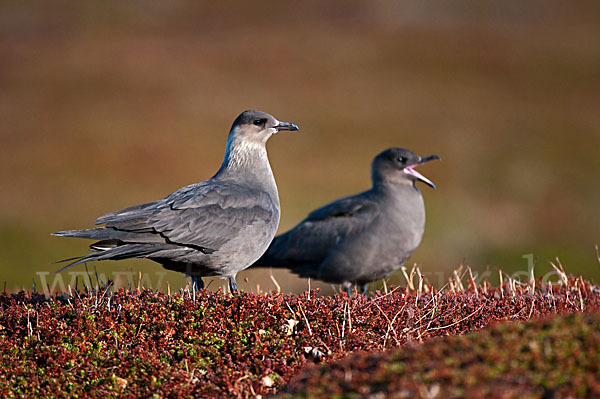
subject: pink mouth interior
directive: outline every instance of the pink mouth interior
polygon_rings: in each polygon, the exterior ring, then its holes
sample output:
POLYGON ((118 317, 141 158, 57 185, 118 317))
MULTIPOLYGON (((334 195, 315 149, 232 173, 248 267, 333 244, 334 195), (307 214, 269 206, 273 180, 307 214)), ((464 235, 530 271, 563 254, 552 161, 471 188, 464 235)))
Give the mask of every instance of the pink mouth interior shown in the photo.
POLYGON ((433 185, 433 182, 432 182, 424 176, 414 169, 414 167, 418 166, 420 164, 414 164, 416 165, 409 166, 404 168, 404 172, 413 176, 420 180, 429 184, 433 185))

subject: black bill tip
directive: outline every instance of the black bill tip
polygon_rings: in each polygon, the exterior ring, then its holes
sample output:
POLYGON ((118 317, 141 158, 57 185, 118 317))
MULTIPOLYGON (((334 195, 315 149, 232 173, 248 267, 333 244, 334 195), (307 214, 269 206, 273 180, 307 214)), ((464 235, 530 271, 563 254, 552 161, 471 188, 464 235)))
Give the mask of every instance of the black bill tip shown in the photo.
POLYGON ((278 131, 284 130, 293 131, 298 131, 299 129, 297 125, 292 123, 284 122, 279 122, 278 125, 274 126, 274 128, 278 131))

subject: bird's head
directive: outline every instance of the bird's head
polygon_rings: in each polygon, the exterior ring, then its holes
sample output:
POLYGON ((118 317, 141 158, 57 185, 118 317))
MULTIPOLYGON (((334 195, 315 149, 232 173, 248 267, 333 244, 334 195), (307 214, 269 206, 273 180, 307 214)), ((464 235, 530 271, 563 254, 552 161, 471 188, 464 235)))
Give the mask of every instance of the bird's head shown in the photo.
POLYGON ((299 129, 296 124, 285 122, 280 122, 271 115, 260 111, 248 110, 241 113, 234 121, 230 131, 230 135, 247 142, 260 143, 264 144, 271 136, 281 130, 298 131, 299 129))
POLYGON ((375 157, 372 164, 372 178, 374 184, 382 183, 403 184, 409 184, 414 185, 416 181, 421 181, 435 189, 434 183, 415 170, 416 167, 426 162, 436 159, 441 159, 436 155, 432 155, 425 157, 420 157, 411 151, 399 148, 391 148, 382 152, 375 157))

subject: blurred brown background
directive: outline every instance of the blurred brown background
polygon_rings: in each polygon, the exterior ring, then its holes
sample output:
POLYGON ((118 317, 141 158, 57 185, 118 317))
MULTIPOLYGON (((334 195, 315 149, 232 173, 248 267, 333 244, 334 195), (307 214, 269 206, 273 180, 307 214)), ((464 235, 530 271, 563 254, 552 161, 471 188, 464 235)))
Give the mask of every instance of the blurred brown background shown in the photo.
MULTIPOLYGON (((463 261, 480 271, 527 271, 526 254, 533 254, 537 276, 549 271, 548 261, 558 256, 567 270, 598 281, 600 270, 594 247, 600 240, 600 157, 600 2, 416 1, 404 2, 381 1, 225 2, 39 2, 3 1, 0 8, 0 269, 8 291, 31 287, 33 277, 59 268, 50 262, 85 253, 88 241, 50 237, 51 231, 90 227, 97 216, 132 204, 159 199, 182 186, 209 178, 221 163, 230 122, 244 109, 259 109, 301 126, 300 134, 278 134, 269 143, 270 158, 278 183, 282 207, 281 232, 289 229, 315 207, 369 187, 369 165, 374 155, 389 146, 407 147, 422 155, 439 154, 444 161, 423 166, 420 171, 439 185, 437 191, 422 186, 429 218, 421 247, 412 258, 435 284, 463 261)), ((169 282, 173 289, 186 284, 183 276, 164 272, 158 264, 143 260, 96 263, 97 271, 109 276, 116 271, 147 272, 152 285, 169 282)), ((274 289, 268 269, 242 273, 238 278, 241 289, 274 289)), ((279 272, 275 276, 284 291, 306 290, 307 282, 279 272)), ((399 273, 389 280, 393 285, 404 282, 399 273)))

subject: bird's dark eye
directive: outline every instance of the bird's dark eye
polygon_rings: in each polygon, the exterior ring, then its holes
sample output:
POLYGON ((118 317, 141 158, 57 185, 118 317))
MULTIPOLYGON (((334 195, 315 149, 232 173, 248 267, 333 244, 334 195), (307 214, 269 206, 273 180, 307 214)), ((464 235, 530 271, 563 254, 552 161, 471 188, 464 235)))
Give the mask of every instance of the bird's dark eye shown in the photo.
POLYGON ((253 121, 253 124, 258 126, 262 125, 266 123, 266 119, 264 118, 260 119, 257 119, 253 121))
POLYGON ((405 163, 407 160, 407 158, 401 156, 396 159, 401 163, 405 163))

